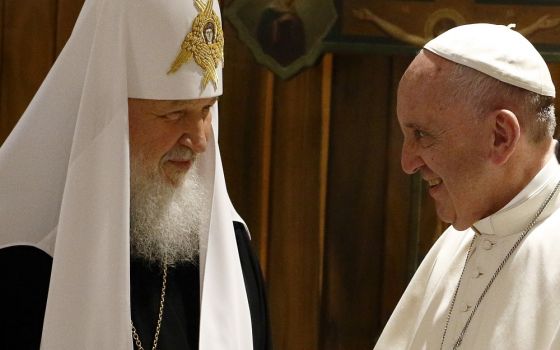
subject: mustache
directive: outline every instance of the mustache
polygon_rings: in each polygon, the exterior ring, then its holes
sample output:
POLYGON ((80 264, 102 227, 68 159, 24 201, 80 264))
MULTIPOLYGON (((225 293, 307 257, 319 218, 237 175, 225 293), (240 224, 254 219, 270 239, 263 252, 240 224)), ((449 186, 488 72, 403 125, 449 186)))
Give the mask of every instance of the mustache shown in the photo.
POLYGON ((181 147, 176 147, 170 150, 170 151, 166 153, 163 159, 164 162, 169 160, 172 161, 195 161, 198 155, 190 148, 189 147, 179 146, 181 147))

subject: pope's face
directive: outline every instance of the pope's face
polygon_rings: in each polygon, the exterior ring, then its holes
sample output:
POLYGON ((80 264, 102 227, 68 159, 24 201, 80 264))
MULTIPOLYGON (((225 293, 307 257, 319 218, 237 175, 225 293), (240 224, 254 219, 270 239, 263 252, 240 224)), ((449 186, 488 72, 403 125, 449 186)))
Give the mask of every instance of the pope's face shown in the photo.
POLYGON ((453 67, 451 63, 431 54, 421 53, 414 61, 405 74, 399 87, 397 101, 397 115, 404 137, 401 161, 402 169, 409 174, 419 172, 428 185, 430 196, 434 199, 438 215, 442 221, 453 224, 459 230, 465 229, 481 218, 491 214, 488 199, 493 190, 487 177, 488 151, 484 147, 491 131, 483 119, 475 115, 473 110, 448 97, 449 83, 446 78, 453 67))
POLYGON ((140 160, 142 167, 157 173, 166 182, 173 186, 179 186, 198 155, 206 150, 211 131, 211 106, 216 103, 217 98, 209 98, 190 100, 160 100, 134 99, 130 98, 128 102, 129 116, 130 148, 131 158, 136 161, 140 160))

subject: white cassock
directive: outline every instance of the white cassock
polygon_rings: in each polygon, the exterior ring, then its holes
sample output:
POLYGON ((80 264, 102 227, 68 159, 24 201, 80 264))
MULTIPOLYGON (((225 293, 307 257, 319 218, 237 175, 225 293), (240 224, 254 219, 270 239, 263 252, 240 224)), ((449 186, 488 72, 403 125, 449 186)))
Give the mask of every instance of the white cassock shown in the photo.
MULTIPOLYGON (((481 234, 477 235, 472 228, 460 232, 450 227, 438 240, 427 255, 408 286, 375 346, 375 350, 428 349, 440 349, 442 337, 452 298, 461 274, 472 239, 476 235, 451 315, 443 349, 452 349, 476 303, 497 268, 520 235, 532 220, 539 208, 560 180, 560 166, 554 155, 545 166, 520 194, 500 211, 473 224, 481 234)), ((560 209, 560 195, 556 193, 538 219, 535 225, 507 262, 482 300, 466 332, 460 349, 477 350, 493 349, 530 350, 560 349, 560 209)))

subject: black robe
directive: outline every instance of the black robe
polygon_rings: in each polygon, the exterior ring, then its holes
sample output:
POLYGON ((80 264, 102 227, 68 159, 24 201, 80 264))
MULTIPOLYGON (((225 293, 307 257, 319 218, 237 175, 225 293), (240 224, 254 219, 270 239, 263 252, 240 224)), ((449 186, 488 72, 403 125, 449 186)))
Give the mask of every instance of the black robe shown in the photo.
MULTIPOLYGON (((52 258, 37 248, 25 246, 16 246, 0 250, 0 349, 39 349, 52 263, 52 258)), ((187 350, 198 349, 198 336, 200 311, 199 274, 198 266, 191 264, 184 264, 169 269, 163 319, 157 348, 164 350, 187 350)), ((151 349, 158 315, 162 278, 160 270, 134 258, 131 262, 131 298, 133 322, 145 349, 151 349)), ((270 331, 267 305, 263 280, 258 262, 250 247, 249 238, 242 224, 234 222, 235 234, 249 303, 252 325, 254 350, 264 350, 271 349, 270 331)))

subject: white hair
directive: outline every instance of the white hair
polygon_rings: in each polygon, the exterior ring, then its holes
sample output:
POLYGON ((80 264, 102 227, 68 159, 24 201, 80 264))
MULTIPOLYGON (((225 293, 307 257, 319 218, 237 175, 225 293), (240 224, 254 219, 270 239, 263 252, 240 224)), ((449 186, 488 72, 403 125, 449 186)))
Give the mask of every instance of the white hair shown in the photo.
POLYGON ((148 169, 143 164, 142 157, 136 157, 140 159, 131 159, 130 243, 132 256, 143 259, 151 263, 162 265, 165 261, 168 265, 172 266, 180 262, 188 262, 197 263, 199 250, 199 236, 201 224, 206 219, 208 211, 208 197, 201 183, 195 164, 188 172, 184 181, 177 187, 167 183, 157 171, 148 169))
POLYGON ((455 68, 450 71, 448 78, 450 85, 449 94, 452 99, 470 108, 478 115, 483 115, 493 110, 500 108, 512 110, 519 118, 521 126, 526 130, 530 140, 536 143, 553 136, 556 125, 554 105, 554 98, 538 94, 500 81, 466 66, 453 63, 455 68))

